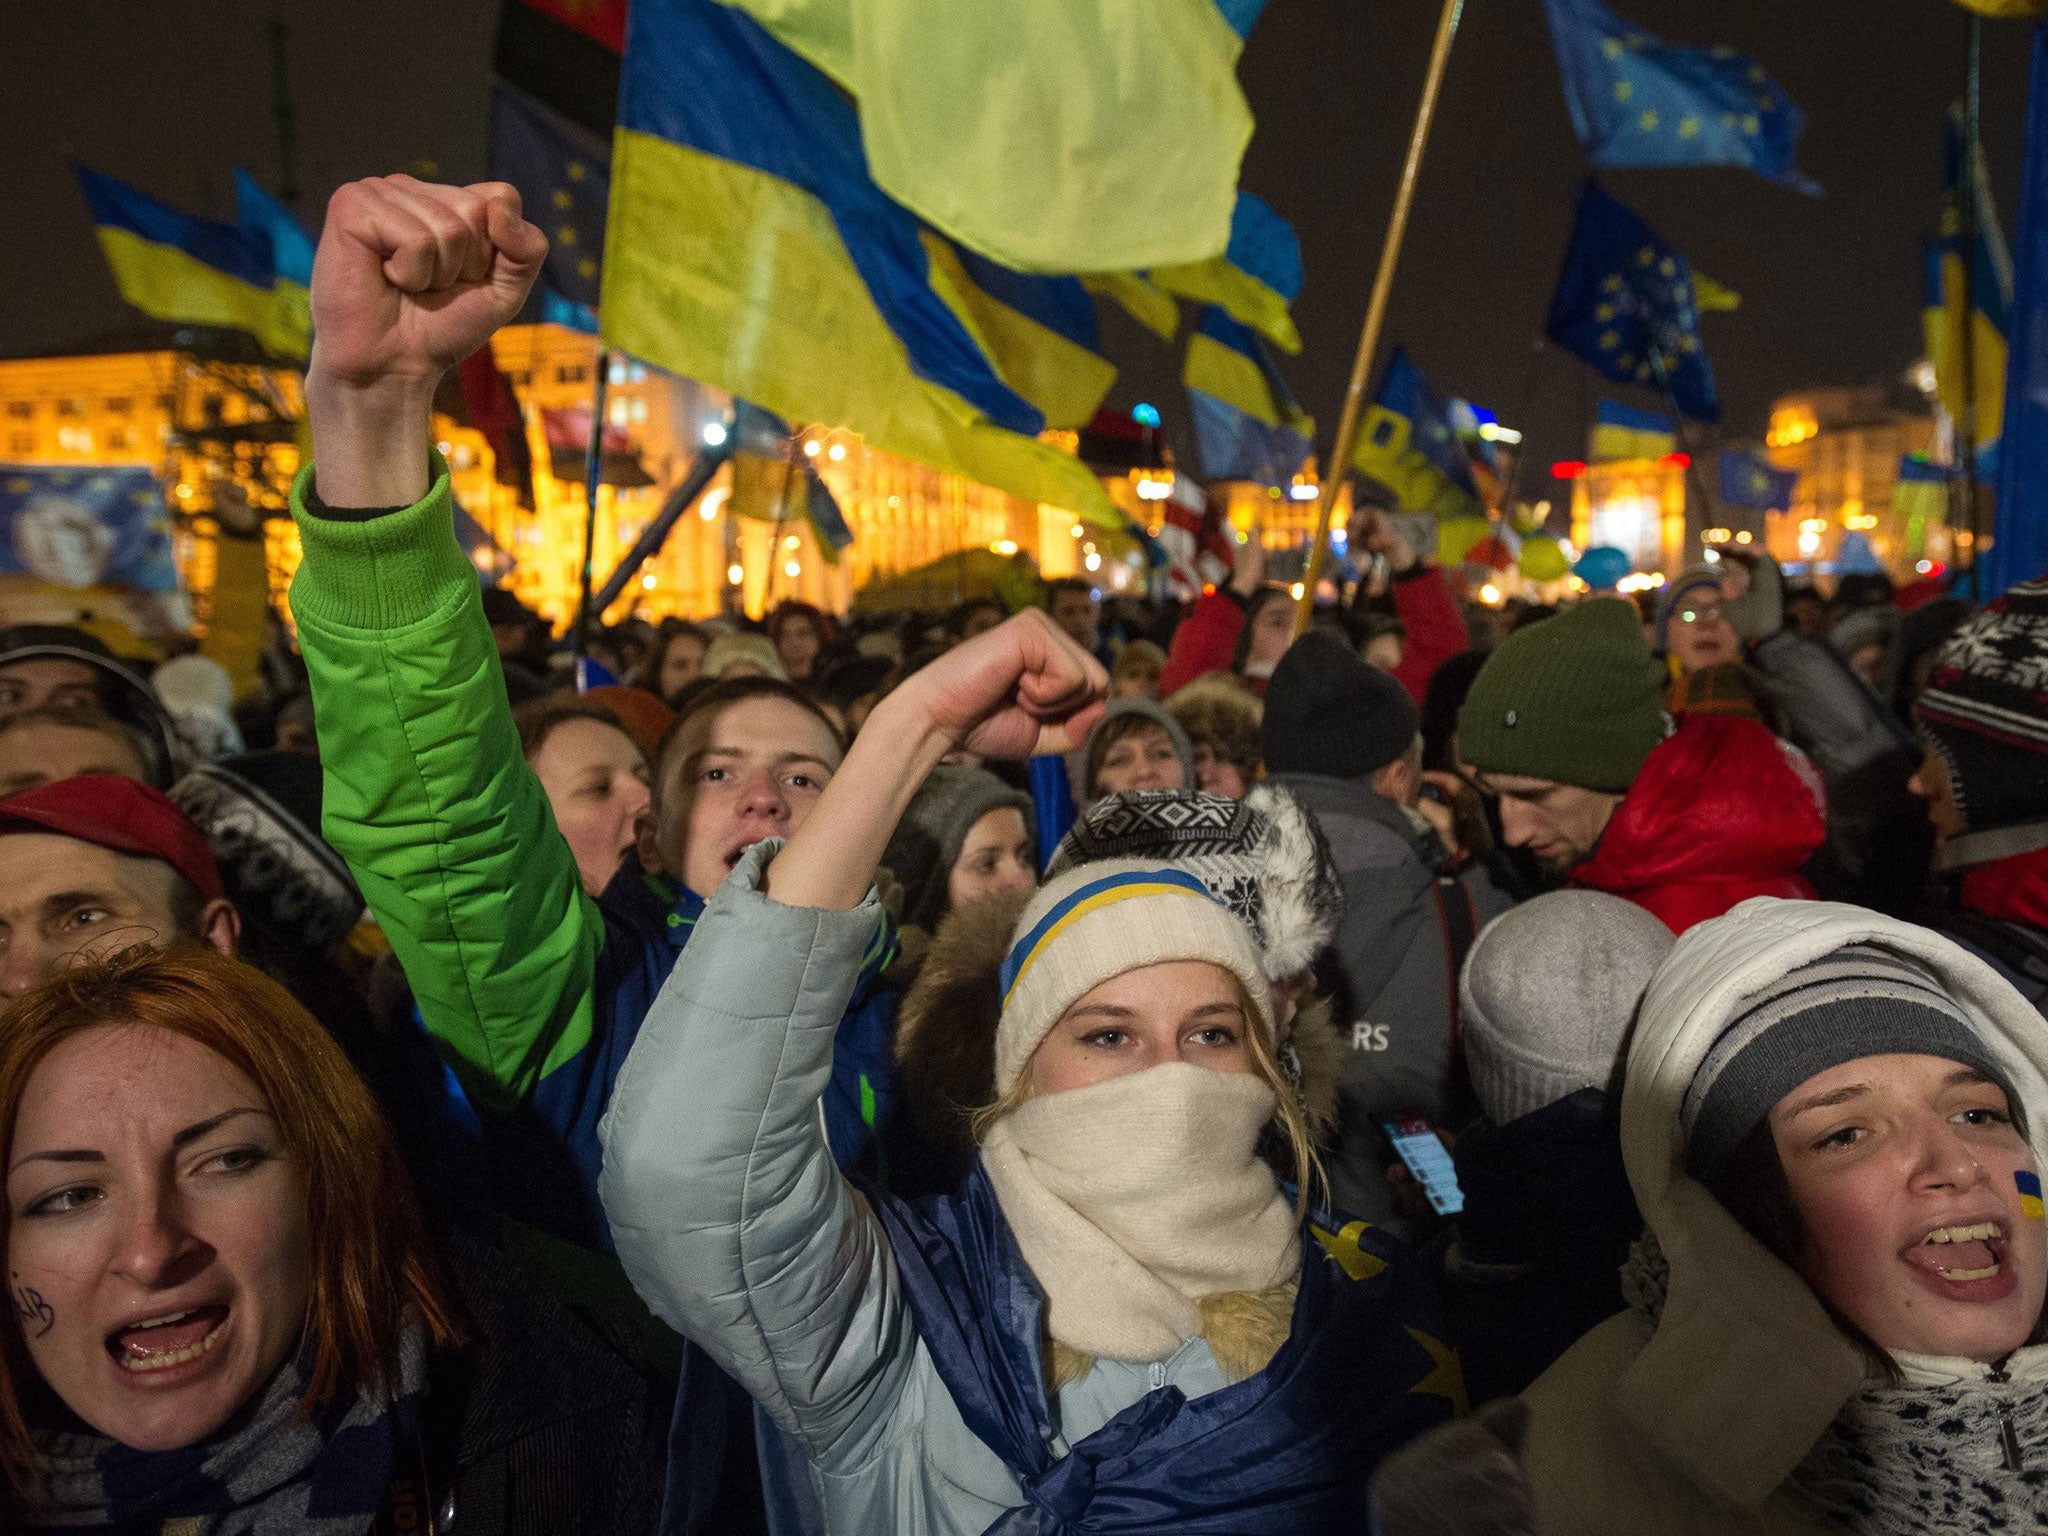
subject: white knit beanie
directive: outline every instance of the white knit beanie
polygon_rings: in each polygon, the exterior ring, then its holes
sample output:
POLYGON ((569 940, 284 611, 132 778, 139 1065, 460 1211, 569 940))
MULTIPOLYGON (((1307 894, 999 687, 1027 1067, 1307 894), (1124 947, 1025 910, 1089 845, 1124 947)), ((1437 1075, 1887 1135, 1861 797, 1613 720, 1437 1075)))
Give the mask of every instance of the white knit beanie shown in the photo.
POLYGON ((1460 983, 1460 1023, 1468 1074, 1483 1113, 1495 1124, 1505 1124, 1585 1088, 1609 1086, 1638 1004, 1650 980, 1676 941, 1669 928, 1643 908, 1606 892, 1567 890, 1538 896, 1495 919, 1479 935, 1467 957, 1460 983))
POLYGON ((1203 961, 1228 969, 1238 977, 1259 1014, 1258 1024, 1272 1036, 1271 1003, 1259 949, 1245 923, 1219 903, 1198 878, 1169 864, 1136 860, 1108 860, 1079 866, 1042 887, 1019 919, 1001 974, 1002 1011, 996 1034, 995 1081, 999 1094, 1010 1090, 1044 1036, 1075 1001, 1104 981, 1145 966, 1182 961, 1203 961))

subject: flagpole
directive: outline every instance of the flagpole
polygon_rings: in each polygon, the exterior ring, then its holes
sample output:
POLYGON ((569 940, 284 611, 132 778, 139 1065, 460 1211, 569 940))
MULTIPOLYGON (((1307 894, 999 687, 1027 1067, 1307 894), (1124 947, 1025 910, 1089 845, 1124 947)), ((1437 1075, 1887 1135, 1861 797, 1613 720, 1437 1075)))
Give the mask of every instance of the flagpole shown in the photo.
POLYGON ((1964 162, 1959 177, 1958 239, 1961 250, 1961 316, 1956 343, 1961 373, 1962 401, 1957 435, 1964 503, 1964 522, 1970 533, 1969 585, 1972 601, 1982 601, 1980 563, 1982 538, 1977 471, 1977 412, 1974 333, 1976 306, 1974 262, 1977 237, 1976 176, 1980 142, 1981 17, 1973 12, 1968 19, 1964 162))
POLYGON ((601 343, 597 352, 597 372, 586 466, 586 517, 580 575, 580 599, 573 639, 574 654, 580 660, 586 656, 593 615, 591 611, 595 528, 598 506, 611 353, 601 343))
POLYGON ((1326 564, 1333 514, 1358 431, 1370 369, 1378 345, 1412 203, 1423 152, 1427 144, 1450 49, 1460 21, 1464 0, 1444 0, 1422 93, 1338 425, 1329 463, 1321 479, 1316 529, 1295 614, 1294 634, 1304 634, 1312 618, 1317 586, 1326 564))

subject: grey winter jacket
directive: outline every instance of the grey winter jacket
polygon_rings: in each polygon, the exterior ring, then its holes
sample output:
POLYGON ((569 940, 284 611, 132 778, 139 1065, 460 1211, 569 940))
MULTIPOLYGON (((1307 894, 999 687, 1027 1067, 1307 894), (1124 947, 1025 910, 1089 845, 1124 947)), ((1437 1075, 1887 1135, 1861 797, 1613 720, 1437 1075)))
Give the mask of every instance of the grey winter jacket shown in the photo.
MULTIPOLYGON (((845 912, 783 906, 760 890, 776 842, 751 849, 706 909, 623 1066, 600 1132, 605 1154, 600 1187, 620 1261, 653 1312, 709 1352, 805 1448, 831 1531, 896 1536, 977 1536, 1025 1498, 1005 1464, 968 1429, 915 1330, 882 1228, 864 1199, 841 1178, 826 1142, 819 1105, 830 1074, 833 1036, 882 916, 877 899, 845 912)), ((1173 1384, 1191 1399, 1227 1384, 1207 1343, 1196 1338, 1160 1362, 1097 1361, 1087 1375, 1057 1392, 1058 1455, 1156 1387, 1173 1384)))
POLYGON ((1446 910, 1468 902, 1472 935, 1513 904, 1479 867, 1453 874, 1445 849, 1433 833, 1418 829, 1403 807, 1356 782, 1313 774, 1279 774, 1273 780, 1298 796, 1314 815, 1328 841, 1343 884, 1345 913, 1332 949, 1336 973, 1326 977, 1336 1004, 1338 1028, 1350 1052, 1340 1096, 1336 1144, 1327 1162, 1334 1208, 1380 1225, 1397 1225, 1384 1176, 1392 1155, 1380 1123, 1394 1112, 1415 1109, 1441 1121, 1455 1109, 1447 1094, 1453 1078, 1458 959, 1451 952, 1446 910))

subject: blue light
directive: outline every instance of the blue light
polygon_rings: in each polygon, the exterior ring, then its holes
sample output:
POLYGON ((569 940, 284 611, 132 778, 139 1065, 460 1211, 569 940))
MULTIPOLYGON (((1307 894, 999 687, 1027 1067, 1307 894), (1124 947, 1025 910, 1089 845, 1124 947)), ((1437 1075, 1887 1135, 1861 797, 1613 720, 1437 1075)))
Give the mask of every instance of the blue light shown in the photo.
POLYGON ((1147 428, 1156 429, 1161 426, 1161 417, 1157 408, 1151 404, 1141 402, 1133 408, 1131 413, 1134 420, 1140 425, 1147 428))

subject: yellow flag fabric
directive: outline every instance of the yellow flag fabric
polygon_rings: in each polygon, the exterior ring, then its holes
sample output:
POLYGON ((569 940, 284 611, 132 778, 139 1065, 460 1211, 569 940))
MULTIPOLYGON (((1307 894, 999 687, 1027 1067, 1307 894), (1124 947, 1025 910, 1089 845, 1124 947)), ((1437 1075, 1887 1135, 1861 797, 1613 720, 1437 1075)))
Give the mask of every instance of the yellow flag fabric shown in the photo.
POLYGON ((1005 490, 1021 499, 1054 504, 1106 528, 1124 525, 1099 481, 1081 461, 1051 445, 997 426, 953 392, 914 374, 903 344, 880 314, 825 205, 801 189, 764 171, 622 126, 615 138, 604 278, 603 328, 606 341, 665 368, 709 383, 790 419, 846 426, 886 450, 1005 490))
POLYGON ((1081 276, 1080 281, 1088 292, 1113 301, 1162 340, 1171 342, 1178 333, 1179 308, 1175 298, 1138 273, 1094 273, 1081 276))
MULTIPOLYGON (((1923 332, 1928 355, 1935 368, 1938 393, 1946 410, 1959 421, 1965 405, 1964 370, 1959 339, 1964 318, 1962 256, 1953 250, 1940 253, 1939 305, 1923 308, 1923 332)), ((1975 440, 1981 445, 1997 440, 2001 436, 2008 343, 1994 319, 1980 307, 1973 315, 1971 371, 1974 375, 1975 440)))
POLYGON ((292 285, 293 295, 283 294, 286 285, 264 288, 209 264, 172 245, 152 241, 126 229, 102 225, 95 232, 123 299, 152 317, 185 324, 221 326, 249 331, 271 352, 286 357, 305 357, 309 347, 310 313, 305 289, 292 285))
POLYGON ((2048 19, 2048 0, 1957 0, 1965 8, 1986 16, 2003 19, 2048 19))
POLYGON ((1696 308, 1702 312, 1732 312, 1738 310, 1742 301, 1739 293, 1721 284, 1695 269, 1692 274, 1696 308))
POLYGON ((870 176, 888 195, 961 244, 1021 272, 1128 272, 1204 261, 1226 249, 1241 160, 1254 122, 1234 72, 1243 41, 1211 0, 730 0, 856 97, 870 176))

